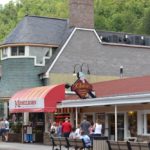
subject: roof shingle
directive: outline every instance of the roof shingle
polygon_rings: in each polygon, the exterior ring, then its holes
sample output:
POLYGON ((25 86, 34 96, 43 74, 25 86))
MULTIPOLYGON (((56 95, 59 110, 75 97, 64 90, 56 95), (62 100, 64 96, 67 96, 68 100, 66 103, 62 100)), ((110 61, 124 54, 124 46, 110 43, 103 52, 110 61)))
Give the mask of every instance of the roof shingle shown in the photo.
POLYGON ((44 17, 34 16, 25 16, 23 19, 16 27, 8 36, 4 41, 2 44, 10 44, 23 43, 42 44, 49 44, 58 45, 61 43, 63 35, 67 26, 67 20, 65 19, 60 19, 44 17))

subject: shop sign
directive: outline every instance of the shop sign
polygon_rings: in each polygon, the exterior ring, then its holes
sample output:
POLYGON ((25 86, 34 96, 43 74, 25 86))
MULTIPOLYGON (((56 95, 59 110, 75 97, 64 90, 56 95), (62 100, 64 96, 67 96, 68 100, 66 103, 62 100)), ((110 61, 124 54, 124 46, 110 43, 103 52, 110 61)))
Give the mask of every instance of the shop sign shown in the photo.
POLYGON ((42 108, 43 107, 44 109, 44 100, 43 99, 31 100, 21 100, 17 99, 19 100, 11 100, 9 106, 10 104, 9 108, 10 106, 10 109, 17 109, 32 108, 42 108))
POLYGON ((82 73, 77 76, 78 78, 75 83, 71 86, 71 90, 75 92, 80 98, 84 99, 89 98, 89 95, 93 98, 97 97, 93 94, 93 89, 91 84, 84 78, 84 74, 82 73))
POLYGON ((21 107, 21 105, 36 105, 36 101, 35 100, 27 101, 22 101, 19 100, 15 101, 15 107, 21 107))

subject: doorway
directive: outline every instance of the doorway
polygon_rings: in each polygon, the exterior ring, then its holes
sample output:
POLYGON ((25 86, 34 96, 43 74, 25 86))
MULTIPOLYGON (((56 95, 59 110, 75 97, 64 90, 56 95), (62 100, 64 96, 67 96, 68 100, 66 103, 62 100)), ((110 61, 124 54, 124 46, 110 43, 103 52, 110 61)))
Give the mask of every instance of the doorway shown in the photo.
MULTIPOLYGON (((117 114, 117 129, 118 139, 116 140, 124 140, 124 114, 117 114)), ((115 140, 115 115, 113 114, 108 114, 108 135, 109 139, 114 140, 115 140)))

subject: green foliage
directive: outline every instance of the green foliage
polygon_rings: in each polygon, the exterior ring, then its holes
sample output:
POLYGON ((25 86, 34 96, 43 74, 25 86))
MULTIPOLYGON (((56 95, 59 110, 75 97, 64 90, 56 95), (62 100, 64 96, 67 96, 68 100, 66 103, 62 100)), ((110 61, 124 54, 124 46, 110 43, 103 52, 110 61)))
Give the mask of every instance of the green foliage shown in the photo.
POLYGON ((22 123, 20 122, 16 122, 14 123, 10 122, 11 132, 16 133, 21 133, 22 127, 22 123))
MULTIPOLYGON (((149 29, 150 21, 150 0, 94 0, 95 22, 95 28, 102 30, 112 31, 123 32, 135 33, 146 34, 150 34, 150 27, 149 29)), ((15 2, 11 1, 7 4, 3 6, 1 4, 0 7, 0 41, 2 41, 10 32, 16 25, 26 14, 31 15, 43 16, 59 18, 68 18, 69 14, 69 0, 18 0, 15 2)))
POLYGON ((148 34, 150 34, 150 9, 149 7, 146 11, 145 9, 145 12, 143 20, 143 31, 148 34))

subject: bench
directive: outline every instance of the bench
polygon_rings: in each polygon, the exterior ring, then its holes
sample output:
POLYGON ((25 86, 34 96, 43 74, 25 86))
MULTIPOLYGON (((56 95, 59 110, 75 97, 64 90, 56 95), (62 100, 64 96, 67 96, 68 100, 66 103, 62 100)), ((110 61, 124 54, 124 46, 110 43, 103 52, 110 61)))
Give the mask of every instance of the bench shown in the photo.
POLYGON ((50 137, 51 142, 52 146, 52 150, 56 149, 55 148, 55 147, 59 147, 59 150, 63 149, 62 148, 62 146, 68 149, 69 150, 69 148, 74 148, 75 150, 78 149, 92 149, 92 147, 86 147, 84 141, 81 139, 71 139, 63 137, 50 137))
POLYGON ((69 147, 73 147, 75 149, 92 149, 92 146, 87 147, 85 144, 83 139, 69 139, 68 137, 67 141, 68 140, 69 147))
POLYGON ((59 147, 59 150, 61 150, 62 146, 66 147, 68 150, 69 150, 69 146, 66 138, 64 137, 50 137, 50 139, 52 146, 52 150, 54 150, 55 147, 59 147))
POLYGON ((115 141, 109 140, 107 141, 109 150, 150 150, 150 143, 146 142, 136 142, 122 141, 115 141))
POLYGON ((128 144, 128 142, 124 141, 117 141, 109 140, 107 141, 109 150, 130 150, 132 149, 128 149, 130 148, 128 144))
POLYGON ((150 143, 146 142, 128 142, 129 144, 130 150, 150 150, 150 143))

